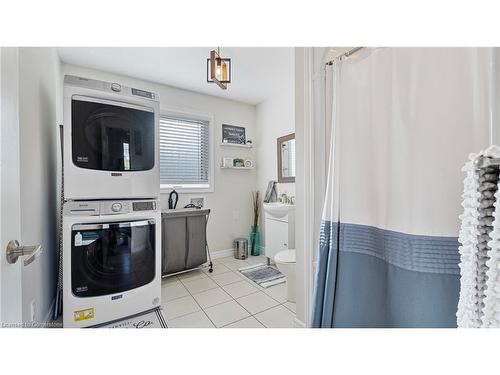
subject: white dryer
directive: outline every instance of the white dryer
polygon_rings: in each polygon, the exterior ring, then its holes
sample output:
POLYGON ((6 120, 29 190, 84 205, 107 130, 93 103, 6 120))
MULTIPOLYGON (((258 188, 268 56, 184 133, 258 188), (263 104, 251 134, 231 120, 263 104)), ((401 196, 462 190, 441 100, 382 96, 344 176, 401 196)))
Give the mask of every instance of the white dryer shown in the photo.
POLYGON ((112 321, 161 306, 161 214, 159 200, 110 200, 108 201, 69 201, 63 205, 63 327, 86 327, 112 321))
POLYGON ((159 99, 157 94, 144 90, 128 87, 118 84, 67 75, 64 80, 64 184, 65 200, 153 198, 159 198, 160 189, 159 164, 159 99))

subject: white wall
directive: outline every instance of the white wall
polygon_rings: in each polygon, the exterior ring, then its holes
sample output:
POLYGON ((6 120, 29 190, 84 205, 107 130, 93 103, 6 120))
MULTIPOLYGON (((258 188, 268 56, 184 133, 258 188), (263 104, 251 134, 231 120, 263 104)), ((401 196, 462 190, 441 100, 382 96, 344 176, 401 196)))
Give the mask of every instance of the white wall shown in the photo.
POLYGON ((21 209, 21 244, 26 245, 41 244, 44 250, 43 254, 31 264, 23 268, 23 321, 31 321, 31 302, 35 300, 35 321, 43 321, 50 316, 50 310, 55 294, 57 276, 56 267, 57 242, 56 238, 57 228, 57 191, 56 187, 57 165, 57 147, 58 127, 57 100, 59 92, 60 64, 56 50, 52 48, 19 48, 19 101, 20 147, 21 209))
POLYGON ((305 48, 295 48, 295 100, 296 146, 296 168, 297 180, 296 227, 297 275, 296 304, 296 321, 303 326, 307 325, 308 315, 307 311, 310 297, 310 277, 309 273, 310 267, 307 253, 312 250, 310 244, 310 234, 306 229, 312 230, 309 221, 307 206, 311 202, 311 198, 307 194, 310 190, 307 178, 309 178, 312 174, 310 170, 306 169, 306 159, 309 161, 308 146, 312 141, 310 137, 309 124, 307 120, 309 114, 306 102, 306 89, 307 85, 306 70, 306 53, 305 48))
MULTIPOLYGON (((190 197, 203 197, 205 201, 205 207, 211 208, 211 213, 208 228, 208 242, 212 251, 231 249, 234 237, 247 236, 250 230, 252 218, 251 191, 255 189, 256 170, 224 170, 219 168, 219 162, 223 156, 246 157, 254 158, 254 150, 223 148, 219 146, 221 139, 221 127, 223 123, 246 127, 247 139, 255 140, 255 106, 159 84, 140 80, 129 77, 67 64, 63 64, 62 73, 82 76, 88 78, 121 83, 125 85, 145 89, 160 94, 160 108, 173 107, 213 114, 214 120, 214 149, 215 153, 214 178, 215 189, 213 193, 179 194, 178 208, 182 207, 189 202, 190 197)), ((167 208, 168 194, 161 194, 162 207, 167 208)))
MULTIPOLYGON (((295 132, 295 114, 294 109, 295 103, 294 70, 294 48, 288 48, 289 57, 283 65, 279 75, 273 77, 276 81, 275 86, 280 88, 268 98, 256 106, 256 112, 257 134, 255 141, 257 156, 257 186, 263 198, 269 181, 278 179, 277 170, 277 138, 295 132)), ((278 183, 278 194, 284 193, 295 196, 295 183, 278 183)), ((265 241, 264 224, 261 219, 262 237, 265 241)))
MULTIPOLYGON (((19 144, 19 93, 18 88, 19 84, 18 73, 19 69, 18 48, 12 47, 0 47, 0 210, 0 248, 4 251, 9 241, 20 238, 20 205, 19 144)), ((2 324, 10 322, 15 323, 22 321, 22 266, 20 261, 15 264, 8 264, 6 257, 1 255, 0 260, 0 320, 2 324)))

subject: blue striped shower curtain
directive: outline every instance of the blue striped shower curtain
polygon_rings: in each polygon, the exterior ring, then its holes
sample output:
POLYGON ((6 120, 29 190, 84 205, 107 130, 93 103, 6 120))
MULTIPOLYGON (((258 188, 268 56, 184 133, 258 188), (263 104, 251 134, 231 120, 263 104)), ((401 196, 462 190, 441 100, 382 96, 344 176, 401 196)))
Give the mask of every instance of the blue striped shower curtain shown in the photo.
POLYGON ((364 49, 328 68, 326 79, 332 79, 333 94, 330 162, 316 270, 310 327, 456 327, 456 312, 459 292, 458 243, 459 219, 463 176, 461 169, 469 153, 487 146, 489 142, 490 65, 492 54, 490 49, 462 48, 385 48, 381 49, 364 49))

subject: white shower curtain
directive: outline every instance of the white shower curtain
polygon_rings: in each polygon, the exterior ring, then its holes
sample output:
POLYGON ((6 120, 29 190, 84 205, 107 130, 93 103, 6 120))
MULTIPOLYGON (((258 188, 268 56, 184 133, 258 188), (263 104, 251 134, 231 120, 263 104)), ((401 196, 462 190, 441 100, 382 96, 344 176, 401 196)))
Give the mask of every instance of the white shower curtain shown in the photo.
POLYGON ((384 48, 380 49, 364 49, 347 59, 335 62, 330 76, 333 81, 332 148, 317 270, 312 318, 312 327, 443 327, 456 326, 455 316, 459 292, 458 243, 459 219, 463 176, 461 169, 469 153, 484 148, 489 142, 491 59, 491 49, 459 48, 384 48))

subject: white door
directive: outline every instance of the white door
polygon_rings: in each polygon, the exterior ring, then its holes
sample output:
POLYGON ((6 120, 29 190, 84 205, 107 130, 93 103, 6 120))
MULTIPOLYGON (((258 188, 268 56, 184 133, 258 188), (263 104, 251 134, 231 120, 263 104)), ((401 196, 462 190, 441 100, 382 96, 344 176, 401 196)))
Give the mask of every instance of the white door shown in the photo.
POLYGON ((21 235, 20 220, 20 151, 18 97, 18 68, 18 48, 0 48, 0 179, 0 308, 0 320, 3 327, 22 323, 22 260, 10 265, 7 261, 6 250, 8 242, 12 240, 19 240, 21 235))

